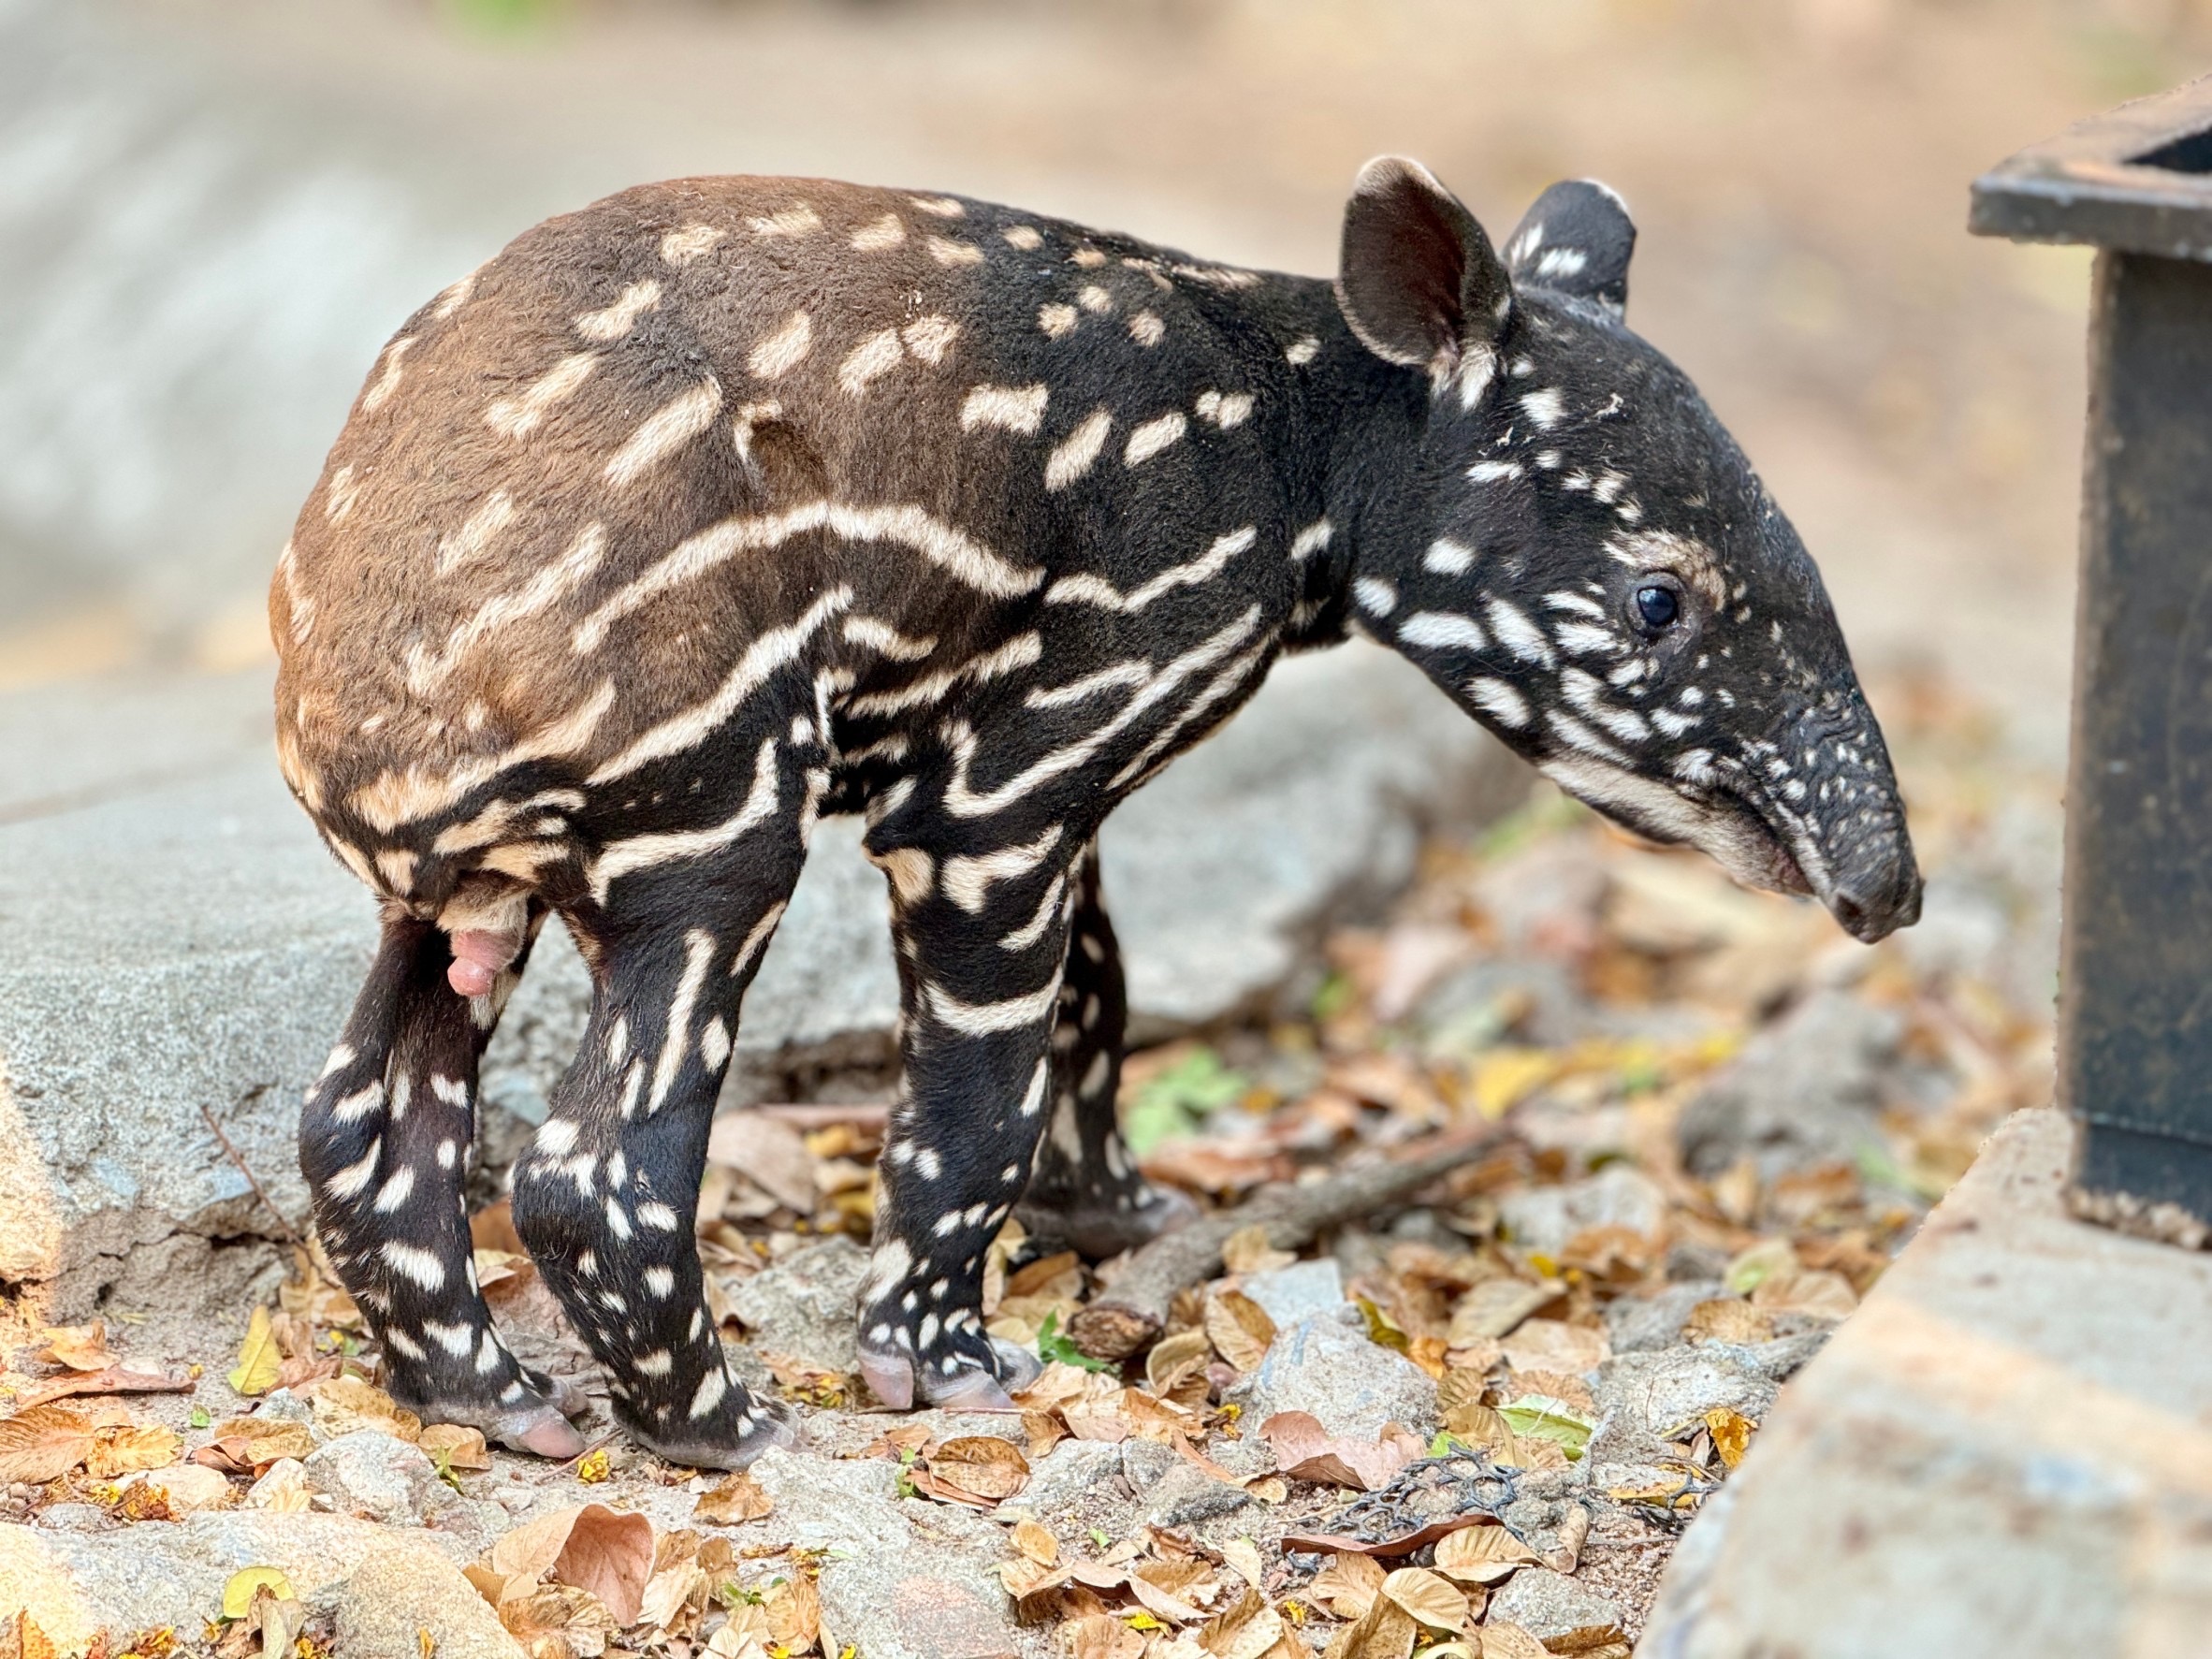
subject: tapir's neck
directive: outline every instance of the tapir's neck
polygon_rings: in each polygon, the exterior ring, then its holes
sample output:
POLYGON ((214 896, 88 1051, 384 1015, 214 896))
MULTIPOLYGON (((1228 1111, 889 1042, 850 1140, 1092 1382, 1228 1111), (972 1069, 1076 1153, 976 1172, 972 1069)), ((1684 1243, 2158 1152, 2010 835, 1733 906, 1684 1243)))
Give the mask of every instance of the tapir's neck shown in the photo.
MULTIPOLYGON (((1361 343, 1345 323, 1329 282, 1295 278, 1268 298, 1289 312, 1298 338, 1316 342, 1310 361, 1286 366, 1293 398, 1302 416, 1294 451, 1284 458, 1290 498, 1310 505, 1330 521, 1328 542, 1308 553, 1303 598, 1284 642, 1292 648, 1332 643, 1343 637, 1354 570, 1384 558, 1419 517, 1422 443, 1429 405, 1429 384, 1423 372, 1385 363, 1361 343)), ((1280 331, 1284 319, 1270 318, 1271 330, 1280 331)))

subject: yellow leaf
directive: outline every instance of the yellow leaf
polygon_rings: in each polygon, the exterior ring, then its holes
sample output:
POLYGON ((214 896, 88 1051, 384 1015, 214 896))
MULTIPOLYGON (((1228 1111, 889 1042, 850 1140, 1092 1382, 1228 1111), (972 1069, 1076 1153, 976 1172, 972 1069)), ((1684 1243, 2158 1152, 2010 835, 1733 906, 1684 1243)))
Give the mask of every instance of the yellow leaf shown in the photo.
POLYGON ((1728 1407, 1717 1406, 1707 1410, 1704 1419, 1715 1448, 1726 1468, 1733 1470, 1739 1466, 1746 1454, 1755 1423, 1728 1407))
POLYGON ((1476 1065, 1468 1092, 1481 1115, 1494 1121, 1556 1076, 1562 1064, 1557 1056, 1540 1049, 1501 1048, 1490 1051, 1476 1065))
POLYGON ((67 1473, 89 1455, 94 1447, 94 1422, 80 1411, 58 1404, 47 1404, 32 1406, 0 1423, 0 1481, 42 1484, 67 1473))
POLYGON ((253 1397, 268 1393, 278 1380, 282 1360, 271 1328, 270 1317, 266 1307, 255 1308, 240 1353, 240 1361, 226 1378, 234 1390, 242 1396, 253 1397))
POLYGON ((1381 1594, 1426 1626, 1456 1632, 1464 1630, 1467 1621, 1467 1601, 1463 1593, 1436 1572, 1421 1567, 1404 1567, 1391 1572, 1384 1579, 1381 1594))
POLYGON ((1436 1571, 1459 1582, 1492 1585, 1501 1581, 1521 1566, 1536 1563, 1538 1556, 1505 1526, 1485 1524, 1455 1531, 1437 1542, 1434 1554, 1436 1571))
POLYGON ((604 1447, 586 1453, 575 1464, 576 1478, 583 1484, 604 1483, 610 1477, 611 1471, 609 1454, 604 1447))
POLYGON ((234 1573, 226 1582, 222 1598, 222 1618, 238 1619, 247 1616, 258 1589, 267 1586, 278 1600, 297 1600, 294 1590, 282 1570, 267 1566, 250 1566, 234 1573))
POLYGON ((1041 1566, 1052 1567, 1057 1564, 1058 1542, 1051 1532, 1034 1520, 1025 1519, 1016 1523, 1010 1538, 1018 1550, 1030 1561, 1041 1566))

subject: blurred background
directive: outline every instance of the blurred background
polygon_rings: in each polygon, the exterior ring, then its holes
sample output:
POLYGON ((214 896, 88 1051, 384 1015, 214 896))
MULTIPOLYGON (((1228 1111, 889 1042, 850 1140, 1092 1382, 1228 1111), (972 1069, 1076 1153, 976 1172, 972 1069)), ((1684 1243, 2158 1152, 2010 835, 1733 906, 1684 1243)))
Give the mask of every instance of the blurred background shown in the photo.
POLYGON ((1422 157, 1498 232, 1552 179, 1591 173, 1624 191, 1641 226, 1630 320, 1686 366, 1747 445, 1825 568, 1861 662, 1877 679, 1940 672, 1994 712, 2023 751, 2050 763, 2062 751, 2088 255, 1974 241, 1963 233, 1966 182, 2002 154, 2101 108, 2197 73, 2212 55, 2208 0, 0 0, 0 687, 115 671, 236 671, 268 656, 260 598, 274 552, 379 342, 415 305, 536 220, 634 182, 694 172, 787 171, 957 190, 1118 227, 1233 261, 1327 272, 1346 183, 1365 156, 1392 149, 1422 157))

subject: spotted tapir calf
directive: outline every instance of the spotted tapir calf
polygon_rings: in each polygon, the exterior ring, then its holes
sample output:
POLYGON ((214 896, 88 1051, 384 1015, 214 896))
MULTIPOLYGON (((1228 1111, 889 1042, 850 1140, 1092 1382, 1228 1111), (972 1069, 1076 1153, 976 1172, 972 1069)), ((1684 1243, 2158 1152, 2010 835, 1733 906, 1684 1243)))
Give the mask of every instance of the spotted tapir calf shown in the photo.
POLYGON ((379 357, 281 560, 271 592, 284 775, 334 851, 382 900, 383 946, 301 1123, 319 1228, 407 1405, 543 1454, 575 1451, 575 1401, 504 1348, 474 1284, 460 1194, 481 1053, 549 911, 576 938, 596 990, 582 1045, 513 1181, 514 1222, 605 1371, 622 1424, 672 1460, 735 1467, 789 1430, 725 1366, 691 1238, 704 1153, 740 1008, 824 812, 864 812, 867 852, 888 878, 902 991, 905 1088, 884 1151, 874 1259, 858 1314, 864 1375, 889 1404, 1001 1404, 1036 1362, 984 1334, 978 1305, 985 1245, 1018 1204, 1093 1253, 1123 1247, 1180 1215, 1130 1164, 1113 1119, 1125 1007, 1093 841, 1110 809, 1249 698, 1279 654, 1364 633, 1410 657, 1448 695, 1572 793, 1651 838, 1702 847, 1747 883, 1813 893, 1863 940, 1913 921, 1920 885, 1891 768, 1813 565, 1739 450, 1678 370, 1623 326, 1632 222, 1602 185, 1554 185, 1498 254, 1470 212, 1418 165, 1384 158, 1356 182, 1335 284, 1236 269, 982 201, 809 181, 727 177, 639 187, 533 229, 413 315, 379 357))

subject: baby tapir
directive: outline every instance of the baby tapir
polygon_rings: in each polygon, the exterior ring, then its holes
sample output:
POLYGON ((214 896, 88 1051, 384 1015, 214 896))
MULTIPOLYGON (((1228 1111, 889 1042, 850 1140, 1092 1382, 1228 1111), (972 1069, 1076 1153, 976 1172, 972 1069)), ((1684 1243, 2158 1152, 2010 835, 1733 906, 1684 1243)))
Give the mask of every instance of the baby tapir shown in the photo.
POLYGON ((383 946, 301 1123, 319 1229, 409 1407, 550 1456, 575 1452, 574 1397, 510 1355, 477 1294, 460 1195, 481 1053, 549 911, 574 933, 596 985, 586 1036, 512 1182, 515 1225, 605 1371, 626 1429, 679 1463, 738 1466, 789 1429, 732 1376, 706 1308, 691 1228, 709 1123, 747 986, 782 914, 820 814, 864 812, 868 853, 888 877, 904 1007, 905 1095, 888 1131, 873 1261, 857 1317, 866 1379, 887 1403, 1001 1405, 1036 1361, 985 1335, 978 1305, 985 1245, 1015 1207, 1092 1253, 1142 1240, 1187 1207, 1145 1185, 1115 1135, 1124 991, 1092 846, 1111 808, 1250 697, 1278 654, 1364 633, 1407 655, 1471 715, 1581 800, 1652 838, 1703 847, 1744 882, 1814 894, 1863 940, 1914 920, 1920 885, 1891 768, 1812 563, 1737 447, 1680 372, 1622 323, 1634 227, 1616 195, 1589 182, 1549 189, 1498 255, 1471 213, 1419 165, 1383 158, 1357 179, 1335 284, 1233 268, 981 201, 811 181, 726 177, 639 187, 535 228, 412 316, 375 363, 275 573, 283 772, 333 851, 382 900, 383 946))

